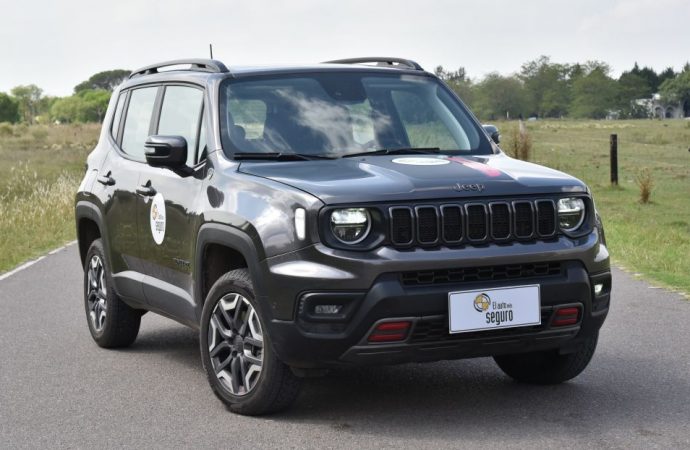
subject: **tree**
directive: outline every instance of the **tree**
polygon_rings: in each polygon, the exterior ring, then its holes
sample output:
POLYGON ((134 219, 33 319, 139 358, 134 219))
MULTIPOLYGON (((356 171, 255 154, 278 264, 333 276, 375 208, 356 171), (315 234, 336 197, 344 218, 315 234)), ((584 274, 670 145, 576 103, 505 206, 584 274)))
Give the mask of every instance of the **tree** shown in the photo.
POLYGON ((530 113, 543 117, 560 117, 566 114, 570 99, 568 80, 569 69, 567 65, 551 63, 550 58, 546 56, 542 56, 537 59, 523 64, 519 76, 524 85, 529 104, 530 113))
POLYGON ((686 112, 690 107, 690 67, 686 67, 684 70, 674 78, 665 80, 660 87, 660 93, 663 99, 670 102, 679 102, 683 107, 686 112))
POLYGON ((477 85, 476 96, 475 109, 479 116, 490 119, 505 118, 514 118, 527 113, 529 106, 529 102, 523 84, 518 78, 513 76, 505 77, 497 73, 490 73, 477 85))
POLYGON ((40 102, 42 94, 42 90, 35 85, 31 84, 32 85, 18 86, 11 90, 11 94, 15 97, 19 105, 19 111, 23 120, 32 125, 38 112, 39 101, 40 102))
POLYGON ((465 69, 461 67, 456 71, 447 71, 441 66, 437 66, 434 73, 445 82, 468 106, 472 107, 475 98, 473 86, 471 79, 467 77, 465 69))
POLYGON ((573 81, 572 96, 571 113, 573 117, 582 118, 593 118, 598 119, 605 118, 610 111, 617 106, 617 99, 619 98, 617 82, 608 76, 610 70, 609 66, 604 63, 596 62, 589 62, 584 65, 585 75, 579 77, 573 81))
POLYGON ((99 122, 103 120, 107 108, 111 93, 108 91, 100 89, 96 90, 84 90, 77 94, 67 97, 61 98, 55 101, 51 108, 50 115, 53 120, 66 123, 81 122, 99 122))
POLYGON ((19 121, 20 119, 18 102, 10 96, 5 93, 0 92, 0 122, 6 122, 15 123, 19 121))
POLYGON ((650 98, 653 93, 651 87, 647 84, 647 80, 641 76, 630 71, 622 73, 618 81, 618 93, 619 97, 617 102, 618 106, 621 110, 623 117, 632 118, 642 118, 647 117, 647 112, 646 108, 641 107, 635 103, 635 100, 650 98))
POLYGON ((658 89, 656 92, 660 92, 661 86, 666 80, 670 80, 675 78, 677 74, 675 72, 672 67, 669 67, 659 74, 658 79, 659 80, 658 89))
POLYGON ((126 79, 130 76, 131 71, 127 70, 118 69, 116 70, 104 71, 93 75, 87 80, 74 87, 74 92, 77 93, 87 90, 105 90, 111 92, 126 79))

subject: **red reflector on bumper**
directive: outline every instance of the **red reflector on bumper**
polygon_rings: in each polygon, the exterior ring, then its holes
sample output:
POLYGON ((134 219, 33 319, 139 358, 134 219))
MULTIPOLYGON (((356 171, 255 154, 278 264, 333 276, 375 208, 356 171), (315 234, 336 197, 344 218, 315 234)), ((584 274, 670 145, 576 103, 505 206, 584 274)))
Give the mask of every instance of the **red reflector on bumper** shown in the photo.
POLYGON ((376 327, 376 331, 396 331, 405 330, 410 327, 410 322, 386 322, 380 324, 376 327))
POLYGON ((401 341, 405 339, 406 333, 395 333, 393 334, 371 334, 369 337, 369 342, 382 342, 401 341))
POLYGON ((400 322, 386 322, 378 324, 368 338, 368 342, 387 342, 402 341, 406 339, 408 331, 412 323, 408 321, 402 321, 400 322))
POLYGON ((565 326, 574 325, 579 322, 580 308, 578 307, 568 307, 566 308, 562 308, 556 311, 554 319, 552 322, 552 326, 565 326))

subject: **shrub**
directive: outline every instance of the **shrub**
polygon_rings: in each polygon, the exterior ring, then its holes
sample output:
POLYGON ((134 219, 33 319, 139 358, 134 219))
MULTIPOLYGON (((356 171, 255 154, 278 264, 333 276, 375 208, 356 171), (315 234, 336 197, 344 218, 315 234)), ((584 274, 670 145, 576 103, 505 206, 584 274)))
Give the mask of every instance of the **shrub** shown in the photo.
POLYGON ((640 190, 640 203, 644 204, 649 203, 651 195, 654 185, 654 181, 651 172, 648 168, 643 168, 637 175, 635 181, 640 190))
POLYGON ((513 128, 509 131, 507 143, 505 147, 508 153, 515 158, 522 160, 527 161, 531 158, 532 142, 532 138, 524 125, 521 121, 519 127, 513 128))
POLYGON ((13 128, 11 124, 6 122, 2 122, 1 124, 0 122, 0 137, 11 137, 13 134, 13 128))

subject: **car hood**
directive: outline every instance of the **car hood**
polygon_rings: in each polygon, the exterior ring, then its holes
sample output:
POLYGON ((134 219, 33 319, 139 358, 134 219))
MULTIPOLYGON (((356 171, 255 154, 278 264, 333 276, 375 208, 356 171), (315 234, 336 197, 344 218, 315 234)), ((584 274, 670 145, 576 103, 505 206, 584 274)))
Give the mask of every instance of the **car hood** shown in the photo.
POLYGON ((463 198, 513 196, 570 192, 586 192, 587 188, 580 180, 558 171, 508 157, 504 153, 487 156, 401 155, 384 155, 325 160, 284 162, 266 161, 243 161, 238 168, 240 172, 266 178, 286 184, 307 192, 317 197, 326 204, 339 204, 384 201, 454 199, 463 198))

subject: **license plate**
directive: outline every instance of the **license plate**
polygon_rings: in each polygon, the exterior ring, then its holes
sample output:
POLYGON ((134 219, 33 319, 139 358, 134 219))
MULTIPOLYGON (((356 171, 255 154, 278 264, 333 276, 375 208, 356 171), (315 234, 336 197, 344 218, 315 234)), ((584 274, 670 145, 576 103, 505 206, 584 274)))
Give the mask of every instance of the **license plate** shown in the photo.
POLYGON ((449 312, 449 333, 458 333, 536 325, 541 324, 540 291, 540 285, 529 285, 512 287, 466 291, 451 292, 448 296, 449 312))

